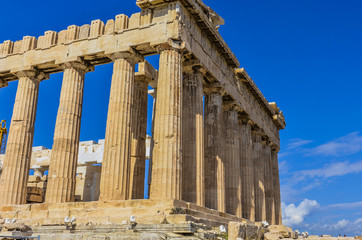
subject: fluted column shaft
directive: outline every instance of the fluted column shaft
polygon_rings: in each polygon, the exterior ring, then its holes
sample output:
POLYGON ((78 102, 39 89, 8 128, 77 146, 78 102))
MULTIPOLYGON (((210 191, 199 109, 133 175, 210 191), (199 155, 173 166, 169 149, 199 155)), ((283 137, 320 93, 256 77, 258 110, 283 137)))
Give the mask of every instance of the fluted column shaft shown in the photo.
POLYGON ((130 191, 130 175, 131 153, 131 144, 132 140, 131 135, 131 112, 134 90, 134 74, 136 61, 130 56, 121 54, 113 55, 114 64, 109 104, 104 151, 100 189, 100 198, 102 201, 119 200, 125 200, 129 199, 130 191))
POLYGON ((60 100, 54 135, 54 141, 49 168, 48 183, 46 195, 46 201, 53 203, 69 202, 74 201, 75 195, 76 170, 78 157, 80 132, 84 89, 84 82, 85 74, 89 69, 82 63, 67 63, 63 65, 64 69, 63 81, 61 91, 60 100))
POLYGON ((141 79, 135 78, 135 84, 133 98, 132 119, 131 134, 132 138, 131 149, 131 162, 130 179, 131 177, 130 186, 130 198, 135 199, 144 199, 144 185, 145 171, 146 149, 146 140, 147 122, 148 88, 148 84, 145 79, 141 79))
POLYGON ((223 143, 224 151, 225 173, 226 181, 226 212, 237 216, 241 218, 242 216, 242 192, 240 154, 240 144, 239 129, 238 112, 233 109, 224 112, 224 139, 223 143))
POLYGON ((269 145, 268 144, 264 147, 265 161, 265 187, 266 207, 266 218, 268 223, 272 225, 276 224, 275 223, 275 216, 274 197, 273 176, 272 160, 271 155, 271 150, 269 145))
POLYGON ((211 92, 205 95, 205 120, 204 124, 205 138, 205 195, 206 193, 205 202, 205 206, 214 209, 224 212, 226 211, 225 204, 225 168, 222 153, 222 144, 223 140, 222 135, 223 110, 222 101, 222 96, 220 92, 211 92))
POLYGON ((240 131, 241 142, 240 147, 241 160, 242 190, 242 201, 243 217, 252 221, 255 221, 255 198, 254 175, 254 160, 253 156, 252 141, 251 126, 246 118, 241 120, 240 131))
POLYGON ((183 163, 183 200, 194 203, 201 206, 205 206, 204 169, 204 142, 203 119, 203 82, 202 75, 196 71, 189 73, 185 73, 183 83, 183 101, 182 124, 182 147, 183 153, 182 157, 183 163))
POLYGON ((253 133, 253 157, 255 165, 254 168, 254 174, 255 196, 255 221, 265 221, 266 219, 266 213, 265 192, 265 180, 264 176, 265 168, 265 164, 263 148, 261 140, 261 135, 257 133, 253 133))
POLYGON ((159 75, 157 86, 157 91, 156 112, 154 130, 153 164, 152 171, 152 180, 150 196, 151 199, 182 199, 182 188, 181 184, 182 176, 182 151, 181 147, 182 143, 181 135, 182 93, 182 55, 181 50, 176 47, 166 46, 161 46, 159 49, 160 54, 159 75))
POLYGON ((22 72, 18 74, 19 78, 18 85, 11 124, 3 168, 0 183, 0 206, 5 205, 17 205, 26 203, 26 192, 30 165, 34 131, 34 127, 38 97, 40 77, 34 72, 22 72))
POLYGON ((281 203, 280 184, 279 174, 278 157, 278 151, 275 149, 273 149, 271 153, 272 163, 273 176, 274 196, 275 216, 275 224, 278 225, 282 225, 282 216, 281 203))

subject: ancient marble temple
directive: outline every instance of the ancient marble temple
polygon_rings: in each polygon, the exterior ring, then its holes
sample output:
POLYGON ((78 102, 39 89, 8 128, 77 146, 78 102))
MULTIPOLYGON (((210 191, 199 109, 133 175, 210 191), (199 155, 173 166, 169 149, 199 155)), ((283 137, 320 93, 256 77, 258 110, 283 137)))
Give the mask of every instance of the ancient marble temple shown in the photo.
MULTIPOLYGON (((281 224, 281 206, 278 161, 278 152, 280 148, 279 131, 285 128, 285 121, 282 113, 275 103, 268 102, 227 45, 217 30, 225 21, 200 0, 136 0, 141 12, 128 16, 121 14, 105 23, 98 19, 82 26, 71 25, 61 32, 47 31, 38 38, 27 36, 15 42, 9 40, 0 44, 0 87, 7 87, 9 81, 18 81, 18 86, 0 184, 0 215, 6 216, 12 211, 20 212, 19 218, 33 225, 37 218, 47 219, 47 224, 63 221, 64 217, 78 211, 78 224, 90 216, 79 214, 80 209, 109 210, 107 222, 117 223, 123 219, 111 209, 125 209, 122 214, 156 216, 160 209, 174 209, 170 212, 163 211, 164 216, 171 222, 172 214, 181 213, 194 219, 210 219, 215 222, 237 221, 247 219, 253 222, 267 221, 271 224, 281 224), (88 72, 94 71, 94 66, 113 63, 113 73, 108 107, 108 113, 98 202, 75 204, 75 186, 84 89, 88 72), (39 87, 52 73, 64 72, 45 196, 45 203, 35 204, 30 208, 25 204, 34 133, 39 87), (147 115, 148 86, 153 87, 152 94, 154 100, 153 133, 151 147, 150 188, 150 199, 143 199, 145 171, 145 150, 147 115), (159 69, 155 70, 143 57, 159 54, 159 69), (141 215, 134 208, 144 209, 141 215), (67 209, 68 213, 61 214, 61 209, 67 209), (38 216, 45 210, 48 215, 38 216), (49 217, 56 209, 58 214, 49 217)), ((93 216, 102 214, 93 212, 93 216)))

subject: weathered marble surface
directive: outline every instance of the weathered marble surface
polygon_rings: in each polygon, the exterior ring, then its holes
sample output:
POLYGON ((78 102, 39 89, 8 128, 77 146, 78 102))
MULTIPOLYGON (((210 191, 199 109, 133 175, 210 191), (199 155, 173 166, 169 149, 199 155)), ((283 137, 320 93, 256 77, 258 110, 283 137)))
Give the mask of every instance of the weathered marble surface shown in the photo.
MULTIPOLYGON (((200 222, 213 219, 213 214, 239 220, 244 217, 254 221, 268 221, 272 224, 281 224, 280 195, 277 155, 280 147, 279 131, 285 128, 284 116, 276 104, 268 102, 227 45, 217 30, 225 21, 200 0, 143 0, 136 3, 142 10, 129 17, 121 14, 105 23, 98 19, 82 26, 71 25, 61 32, 47 31, 38 38, 27 36, 16 42, 6 41, 0 45, 0 87, 6 87, 8 82, 20 79, 17 101, 14 108, 13 123, 10 129, 9 146, 0 185, 0 205, 23 204, 26 194, 28 202, 41 202, 46 188, 46 201, 52 204, 65 202, 97 200, 121 202, 142 197, 146 155, 151 157, 150 198, 161 203, 170 199, 189 201, 186 213, 196 211, 198 207, 210 215, 202 215, 200 222), (80 122, 82 110, 84 81, 87 72, 93 70, 94 66, 113 62, 113 74, 104 144, 79 144, 80 122), (30 72, 46 76, 53 73, 64 72, 63 82, 51 156, 49 150, 37 150, 31 164, 30 154, 34 129, 38 83, 30 77, 24 80, 23 72, 30 72), (148 144, 146 138, 147 116, 146 111, 148 86, 153 87, 154 109, 152 128, 153 138, 148 144), (159 54, 159 72, 144 60, 145 56, 159 54), (35 175, 28 178, 27 171, 31 166, 35 171, 35 175), (49 178, 43 175, 49 165, 49 178), (24 129, 16 126, 24 121, 24 129), (93 164, 102 162, 102 168, 93 164), (140 67, 136 74, 136 63, 140 67), (14 186, 21 186, 14 191, 14 186)), ((133 211, 137 211, 132 205, 126 205, 133 211)), ((181 207, 171 211, 184 211, 181 207)))

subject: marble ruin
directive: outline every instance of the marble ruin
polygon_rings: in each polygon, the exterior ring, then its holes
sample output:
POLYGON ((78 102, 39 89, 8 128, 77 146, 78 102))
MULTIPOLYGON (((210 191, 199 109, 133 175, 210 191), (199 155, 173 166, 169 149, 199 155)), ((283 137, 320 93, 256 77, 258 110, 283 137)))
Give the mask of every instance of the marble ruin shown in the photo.
MULTIPOLYGON (((284 116, 276 104, 268 102, 227 45, 217 30, 225 21, 200 0, 136 0, 141 12, 128 16, 121 14, 105 23, 100 20, 95 20, 80 27, 73 25, 60 32, 48 31, 38 38, 26 36, 20 41, 6 41, 0 44, 0 87, 6 87, 10 81, 18 81, 18 86, 6 151, 3 162, 0 184, 0 219, 15 219, 31 227, 33 232, 50 231, 48 226, 63 226, 65 217, 76 217, 76 230, 91 224, 98 225, 121 226, 137 221, 137 227, 145 226, 141 232, 146 229, 170 232, 174 234, 195 233, 197 223, 207 227, 227 226, 233 222, 254 223, 266 221, 272 225, 282 225, 278 159, 280 146, 279 131, 285 128, 284 116), (81 160, 87 146, 79 142, 84 87, 87 72, 94 71, 94 65, 113 63, 113 73, 104 142, 100 143, 102 149, 81 160), (39 87, 42 81, 48 79, 51 73, 64 73, 52 150, 32 148, 39 87), (148 94, 154 96, 153 137, 146 141, 147 111, 148 94), (150 199, 144 199, 145 158, 150 158, 150 199), (155 70, 144 57, 159 54, 159 69, 155 70), (31 167, 35 172, 34 176, 28 176, 31 167), (149 153, 146 157, 146 142, 149 146, 149 153), (44 170, 49 170, 49 175, 44 175, 44 170)), ((123 239, 139 239, 136 235, 123 239)))

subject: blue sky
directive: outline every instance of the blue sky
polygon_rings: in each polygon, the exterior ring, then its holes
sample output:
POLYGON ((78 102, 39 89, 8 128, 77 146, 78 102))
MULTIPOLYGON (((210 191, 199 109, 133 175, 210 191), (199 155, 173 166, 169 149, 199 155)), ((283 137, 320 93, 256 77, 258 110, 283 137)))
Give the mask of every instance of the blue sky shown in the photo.
MULTIPOLYGON (((286 117, 287 128, 281 132, 281 143, 280 162, 284 223, 298 230, 316 234, 326 233, 355 235, 362 233, 362 130, 361 124, 362 114, 361 100, 362 86, 362 45, 361 16, 362 0, 301 0, 261 0, 257 1, 243 0, 216 1, 204 0, 225 19, 227 25, 220 27, 220 32, 247 71, 269 101, 276 101, 286 117)), ((121 13, 129 15, 138 11, 135 0, 72 1, 66 0, 54 3, 50 1, 40 0, 36 2, 21 0, 15 5, 9 1, 2 2, 2 13, 0 17, 0 42, 7 40, 19 40, 26 35, 39 37, 47 30, 61 31, 71 24, 82 25, 97 19, 106 21, 121 13)), ((86 75, 86 81, 81 134, 81 141, 104 139, 112 66, 109 64, 96 67, 95 71, 86 75)), ((41 145, 51 148, 60 92, 62 74, 55 74, 48 80, 41 83, 34 145, 41 145)), ((13 82, 6 88, 0 89, 0 118, 10 122, 17 84, 13 82)), ((157 67, 157 56, 148 59, 157 67)))

